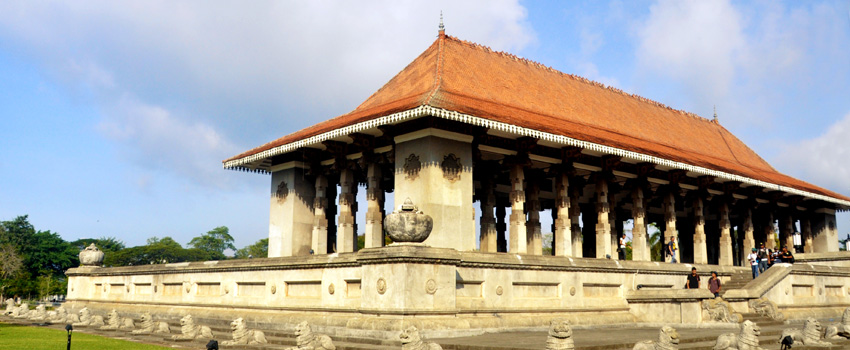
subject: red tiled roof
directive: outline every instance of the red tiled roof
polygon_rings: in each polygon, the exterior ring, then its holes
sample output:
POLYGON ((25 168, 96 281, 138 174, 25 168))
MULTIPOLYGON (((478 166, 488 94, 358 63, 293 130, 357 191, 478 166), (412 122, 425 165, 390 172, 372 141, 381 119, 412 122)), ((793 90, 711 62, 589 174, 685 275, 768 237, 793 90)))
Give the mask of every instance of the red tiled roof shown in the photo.
POLYGON ((430 47, 352 112, 309 127, 225 160, 235 160, 343 127, 425 105, 527 128, 733 174, 843 200, 850 198, 779 173, 747 146, 719 124, 687 112, 672 109, 659 103, 576 76, 563 73, 537 63, 442 34, 430 47))

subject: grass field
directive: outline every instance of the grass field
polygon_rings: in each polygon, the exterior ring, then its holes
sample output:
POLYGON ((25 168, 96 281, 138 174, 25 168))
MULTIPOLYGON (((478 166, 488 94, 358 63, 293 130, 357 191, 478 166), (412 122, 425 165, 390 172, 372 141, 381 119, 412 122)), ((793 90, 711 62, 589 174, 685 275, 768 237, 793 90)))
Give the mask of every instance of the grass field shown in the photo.
MULTIPOLYGON (((67 331, 51 328, 10 324, 0 322, 0 349, 31 350, 62 350, 67 348, 67 331)), ((78 350, 88 349, 107 350, 159 350, 172 348, 137 343, 93 335, 73 332, 71 349, 78 350)))

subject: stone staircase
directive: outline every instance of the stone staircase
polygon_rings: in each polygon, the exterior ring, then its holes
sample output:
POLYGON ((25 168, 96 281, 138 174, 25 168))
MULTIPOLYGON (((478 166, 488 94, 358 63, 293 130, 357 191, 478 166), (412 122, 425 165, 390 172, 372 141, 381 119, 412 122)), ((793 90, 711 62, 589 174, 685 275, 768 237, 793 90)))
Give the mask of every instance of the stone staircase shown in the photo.
POLYGON ((720 295, 723 296, 727 291, 735 289, 740 289, 753 280, 751 271, 743 270, 737 270, 731 275, 731 279, 725 283, 722 287, 720 295))

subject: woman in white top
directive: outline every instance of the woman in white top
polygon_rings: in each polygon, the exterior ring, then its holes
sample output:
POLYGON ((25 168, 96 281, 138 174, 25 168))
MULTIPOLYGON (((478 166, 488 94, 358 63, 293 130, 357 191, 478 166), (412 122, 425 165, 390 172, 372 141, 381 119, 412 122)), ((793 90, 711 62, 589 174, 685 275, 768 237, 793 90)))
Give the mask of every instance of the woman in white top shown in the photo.
POLYGON ((752 252, 747 257, 747 258, 751 265, 753 278, 757 278, 759 275, 759 259, 756 248, 752 248, 752 252))

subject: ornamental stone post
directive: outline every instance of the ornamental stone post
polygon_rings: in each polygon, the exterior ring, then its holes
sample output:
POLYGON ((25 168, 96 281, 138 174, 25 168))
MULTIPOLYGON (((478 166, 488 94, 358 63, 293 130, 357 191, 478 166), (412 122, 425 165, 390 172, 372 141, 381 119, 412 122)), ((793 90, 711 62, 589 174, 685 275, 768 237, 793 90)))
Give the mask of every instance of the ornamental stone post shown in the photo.
POLYGON ((596 182, 596 208, 597 220, 595 234, 596 232, 596 257, 602 259, 607 258, 611 251, 611 242, 610 237, 611 231, 611 227, 609 219, 610 207, 608 200, 608 184, 607 179, 603 176, 599 176, 596 182))
POLYGON ((742 227, 744 234, 743 242, 742 247, 742 251, 741 255, 744 260, 744 266, 747 266, 746 256, 752 252, 752 248, 756 248, 754 236, 753 217, 752 209, 748 207, 745 211, 745 216, 742 227))
POLYGON ((813 235, 814 233, 813 244, 815 253, 832 252, 836 252, 839 250, 838 243, 838 235, 836 225, 835 210, 826 208, 823 208, 815 211, 812 215, 813 235))
POLYGON ((719 246, 719 258, 718 263, 722 266, 733 266, 734 264, 731 231, 731 224, 729 216, 729 207, 728 203, 724 201, 720 206, 720 216, 719 223, 720 229, 719 246))
POLYGON ((790 213, 784 213, 781 217, 779 225, 780 235, 780 244, 785 247, 789 248, 789 251, 793 252, 794 243, 793 240, 793 234, 794 230, 793 221, 790 213))
POLYGON ((776 237, 774 217, 772 211, 769 211, 766 216, 767 220, 766 224, 764 228, 765 241, 765 245, 766 249, 776 250, 776 237))
POLYGON ((356 237, 355 224, 356 216, 356 201, 357 183, 354 178, 354 172, 350 169, 346 168, 341 170, 340 175, 339 213, 337 228, 337 253, 355 252, 356 237))
POLYGON ((554 208, 552 209, 554 225, 553 237, 554 241, 554 256, 573 256, 573 248, 572 225, 570 215, 571 208, 570 205, 570 199, 568 195, 569 185, 569 178, 567 174, 563 172, 558 172, 555 176, 555 201, 554 208))
POLYGON ((367 211, 365 217, 365 248, 382 247, 384 244, 383 213, 382 206, 384 194, 380 186, 381 176, 382 178, 380 164, 374 161, 367 163, 367 211))
POLYGON ((707 248, 706 244, 704 200, 701 196, 697 195, 693 200, 694 231, 693 244, 694 263, 699 264, 707 264, 707 248))
POLYGON ((480 201, 482 213, 480 220, 480 251, 494 253, 498 251, 498 245, 497 240, 498 236, 496 220, 493 212, 496 202, 494 187, 494 182, 492 177, 485 175, 481 183, 483 192, 480 201))
POLYGON ((583 246, 582 231, 580 221, 581 210, 579 204, 579 189, 575 181, 572 181, 573 185, 570 188, 570 210, 569 208, 571 225, 572 247, 572 257, 583 257, 583 246))
POLYGON ((813 241, 811 225, 811 221, 808 216, 809 215, 805 215, 801 221, 801 233, 804 246, 803 247, 803 253, 810 253, 814 252, 813 245, 813 241))
POLYGON ((315 185, 315 190, 316 196, 314 200, 314 217, 312 235, 312 242, 311 247, 315 254, 326 254, 328 251, 328 220, 326 215, 326 211, 328 204, 328 195, 327 191, 328 187, 327 177, 323 174, 316 176, 315 185))
POLYGON ((524 183, 524 174, 523 165, 515 164, 511 166, 510 176, 511 178, 511 185, 510 200, 511 204, 510 227, 510 252, 516 254, 523 254, 527 253, 527 238, 526 217, 524 211, 525 198, 524 183))
MULTIPOLYGON (((670 238, 675 238, 677 247, 679 243, 678 234, 676 227, 676 225, 675 194, 671 191, 665 194, 663 207, 665 218, 665 228, 664 235, 665 241, 662 243, 667 244, 670 240, 670 238)), ((673 257, 677 262, 681 262, 680 257, 680 249, 677 249, 673 257)))
POLYGON ((541 208, 539 197, 540 192, 539 187, 539 179, 535 176, 533 181, 530 182, 527 187, 527 208, 528 216, 526 228, 527 230, 527 250, 529 254, 536 255, 542 255, 542 235, 539 215, 541 208))
POLYGON ((632 256, 634 261, 649 261, 650 259, 649 249, 647 245, 647 234, 645 218, 646 217, 646 213, 644 205, 644 199, 643 188, 640 186, 635 186, 632 190, 632 214, 634 225, 632 232, 632 256))

